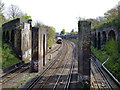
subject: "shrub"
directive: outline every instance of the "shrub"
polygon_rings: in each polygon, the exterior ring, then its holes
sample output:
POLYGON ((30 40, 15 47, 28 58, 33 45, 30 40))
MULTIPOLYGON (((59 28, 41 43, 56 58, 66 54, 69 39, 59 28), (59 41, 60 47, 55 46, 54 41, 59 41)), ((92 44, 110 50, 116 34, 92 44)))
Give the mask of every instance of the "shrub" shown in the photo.
POLYGON ((16 59, 16 55, 13 49, 10 45, 6 43, 2 43, 2 46, 0 47, 2 51, 2 69, 4 69, 8 67, 17 63, 21 62, 22 61, 17 58, 16 59))
POLYGON ((106 54, 105 50, 104 52, 95 48, 92 46, 91 47, 92 52, 96 55, 94 56, 97 56, 98 57, 101 63, 103 63, 109 56, 106 54))
POLYGON ((113 39, 112 39, 109 41, 108 42, 105 46, 105 48, 104 48, 108 55, 112 56, 113 54, 117 54, 118 52, 118 42, 113 39))
POLYGON ((110 58, 105 64, 105 67, 117 78, 120 82, 120 76, 119 78, 120 74, 119 71, 120 73, 119 69, 120 71, 120 53, 116 53, 118 54, 113 54, 110 58))
POLYGON ((55 42, 55 37, 56 33, 55 32, 55 28, 51 27, 49 27, 48 32, 48 48, 52 46, 55 42))

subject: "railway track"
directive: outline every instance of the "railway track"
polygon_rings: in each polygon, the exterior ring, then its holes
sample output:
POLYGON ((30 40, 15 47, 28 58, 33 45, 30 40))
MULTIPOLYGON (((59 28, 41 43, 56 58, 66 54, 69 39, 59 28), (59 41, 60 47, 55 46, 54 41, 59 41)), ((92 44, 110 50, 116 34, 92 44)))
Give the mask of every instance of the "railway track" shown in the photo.
MULTIPOLYGON (((23 73, 29 72, 30 68, 29 66, 31 65, 28 65, 24 67, 20 67, 22 68, 13 73, 11 73, 6 76, 2 78, 2 83, 1 81, 0 86, 4 87, 2 88, 6 88, 10 85, 8 85, 10 81, 11 81, 15 78, 18 77, 23 73)), ((16 82, 17 82, 17 81, 16 80, 16 82)), ((11 84, 11 86, 12 86, 12 85, 11 84)))
MULTIPOLYGON (((10 72, 5 75, 4 75, 1 77, 0 78, 1 79, 0 86, 2 86, 3 88, 7 88, 5 87, 9 84, 6 84, 10 82, 8 81, 10 81, 16 77, 21 75, 22 73, 26 73, 27 71, 27 74, 30 70, 30 63, 26 63, 28 64, 24 64, 20 67, 17 67, 16 70, 14 70, 10 72)), ((62 45, 57 45, 57 46, 49 51, 48 54, 50 54, 54 53, 60 49, 62 45)), ((16 80, 16 82, 17 82, 17 81, 16 80)))
MULTIPOLYGON (((61 73, 58 78, 57 81, 54 86, 53 89, 61 88, 68 89, 69 87, 70 82, 73 68, 74 63, 73 60, 74 61, 72 57, 68 58, 68 60, 66 61, 66 65, 65 63, 64 66, 61 71, 61 73), (67 66, 67 65, 71 65, 72 66, 67 66), (67 75, 67 77, 63 76, 66 75, 67 75), (69 61, 70 59, 71 61, 69 61), (67 69, 66 70, 66 68, 67 68, 67 69), (69 68, 71 69, 68 69, 69 68)), ((71 52, 73 52, 73 50, 70 52, 69 50, 68 55, 68 57, 73 55, 71 52)), ((73 48, 72 45, 71 43, 71 47, 73 48)), ((67 57, 66 56, 66 58, 67 58, 67 57)))
POLYGON ((42 73, 37 78, 35 81, 34 79, 32 83, 31 83, 26 87, 24 87, 28 89, 37 88, 41 89, 50 88, 55 89, 62 88, 66 89, 69 88, 70 78, 71 76, 74 63, 72 55, 73 50, 73 46, 68 42, 66 41, 65 40, 63 49, 60 54, 56 59, 54 63, 42 73))
POLYGON ((0 86, 4 86, 3 85, 8 83, 9 81, 18 76, 22 73, 25 72, 27 72, 30 68, 29 69, 30 64, 28 63, 25 67, 24 64, 21 68, 20 66, 18 70, 15 71, 17 72, 7 74, 7 75, 2 77, 1 80, 2 78, 2 83, 1 81, 0 86))
POLYGON ((48 54, 52 54, 53 53, 61 48, 62 44, 60 44, 56 46, 48 52, 48 54))
POLYGON ((106 89, 110 88, 108 89, 113 90, 114 89, 111 83, 106 76, 102 70, 100 66, 98 66, 96 62, 96 58, 92 55, 91 64, 91 88, 104 89, 106 89))

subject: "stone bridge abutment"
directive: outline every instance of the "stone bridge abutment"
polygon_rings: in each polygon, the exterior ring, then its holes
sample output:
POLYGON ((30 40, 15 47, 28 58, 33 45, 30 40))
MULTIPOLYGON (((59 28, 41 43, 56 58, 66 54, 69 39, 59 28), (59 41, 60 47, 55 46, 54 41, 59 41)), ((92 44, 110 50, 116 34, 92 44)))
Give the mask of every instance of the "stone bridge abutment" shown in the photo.
POLYGON ((115 40, 119 41, 119 34, 120 34, 119 30, 114 27, 107 27, 109 28, 105 28, 102 30, 98 30, 92 31, 92 45, 96 48, 103 50, 106 43, 113 38, 115 40))
POLYGON ((47 61, 45 55, 47 54, 48 38, 47 36, 48 32, 48 28, 47 26, 41 27, 32 27, 31 22, 29 19, 27 23, 22 22, 24 23, 22 23, 20 22, 20 18, 17 18, 2 25, 2 37, 4 41, 2 42, 6 42, 10 44, 14 49, 17 54, 17 55, 21 60, 25 61, 27 60, 33 62, 31 63, 32 71, 36 71, 40 69, 44 66, 46 65, 47 61), (37 66, 37 67, 35 66, 36 64, 37 66))

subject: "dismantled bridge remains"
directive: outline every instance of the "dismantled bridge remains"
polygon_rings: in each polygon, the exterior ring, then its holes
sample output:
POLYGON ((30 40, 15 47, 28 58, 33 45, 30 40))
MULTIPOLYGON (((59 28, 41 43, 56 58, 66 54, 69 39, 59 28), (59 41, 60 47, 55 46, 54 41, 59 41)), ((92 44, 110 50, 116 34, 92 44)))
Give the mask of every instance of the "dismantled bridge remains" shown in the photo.
POLYGON ((78 21, 78 79, 81 85, 82 85, 82 84, 84 80, 90 82, 90 63, 91 59, 90 61, 91 53, 91 48, 90 50, 91 42, 91 22, 85 21, 78 21))
POLYGON ((103 50, 106 43, 113 38, 114 40, 119 41, 120 41, 120 28, 117 29, 117 28, 110 26, 112 27, 105 28, 101 30, 96 30, 91 32, 92 36, 92 43, 91 41, 92 45, 95 45, 93 46, 99 49, 103 50))
MULTIPOLYGON (((114 40, 119 41, 120 41, 120 28, 117 28, 112 26, 110 27, 104 28, 100 30, 97 30, 91 31, 92 38, 91 39, 91 44, 96 48, 103 50, 106 43, 113 38, 114 40)), ((69 35, 61 36, 61 38, 66 39, 78 39, 78 34, 74 34, 76 35, 69 35)))
POLYGON ((31 61, 32 71, 35 71, 35 69, 41 69, 42 66, 45 66, 46 62, 47 62, 45 58, 46 53, 47 55, 48 37, 47 38, 48 31, 48 27, 32 27, 31 23, 32 21, 30 20, 29 19, 27 23, 20 23, 20 18, 17 18, 2 25, 2 38, 5 38, 2 40, 4 40, 8 43, 13 47, 17 54, 18 58, 24 61, 26 60, 30 60, 31 61), (38 66, 35 66, 36 65, 38 66), (37 67, 39 68, 36 68, 37 67))

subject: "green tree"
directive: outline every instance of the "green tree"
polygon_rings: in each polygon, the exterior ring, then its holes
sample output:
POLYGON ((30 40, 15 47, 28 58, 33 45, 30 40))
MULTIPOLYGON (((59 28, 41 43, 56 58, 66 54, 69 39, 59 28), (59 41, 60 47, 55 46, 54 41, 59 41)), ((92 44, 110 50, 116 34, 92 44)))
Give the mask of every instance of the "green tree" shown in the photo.
POLYGON ((48 29, 48 48, 52 46, 55 42, 56 29, 52 26, 46 26, 39 21, 35 22, 35 25, 33 26, 38 27, 44 27, 48 29))
POLYGON ((73 35, 78 33, 73 31, 75 30, 73 28, 72 31, 71 30, 70 35, 73 35))
POLYGON ((108 42, 105 46, 105 49, 107 53, 111 56, 118 53, 118 45, 117 41, 116 41, 113 39, 109 41, 108 42))
POLYGON ((120 6, 118 6, 109 10, 105 13, 104 12, 104 17, 100 18, 102 17, 98 18, 95 19, 98 19, 98 23, 94 26, 92 26, 92 30, 98 29, 96 30, 103 30, 101 29, 113 26, 119 29, 120 27, 120 13, 117 12, 120 12, 120 6))
POLYGON ((78 34, 77 33, 77 32, 71 32, 70 35, 78 34))
POLYGON ((55 33, 56 29, 55 28, 51 26, 51 27, 48 28, 48 48, 52 46, 55 42, 55 38, 56 32, 55 33))
POLYGON ((26 22, 30 19, 32 19, 31 16, 30 16, 26 13, 19 18, 21 18, 21 22, 26 22))
POLYGON ((62 29, 61 33, 59 34, 61 35, 65 35, 65 29, 62 29))
POLYGON ((108 21, 112 21, 110 20, 118 15, 118 9, 117 8, 113 8, 109 10, 105 13, 103 14, 106 16, 104 16, 108 21))

